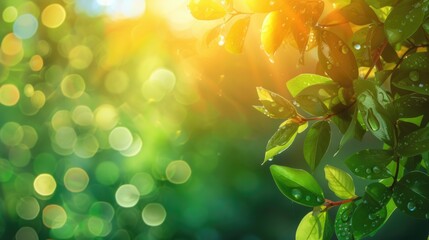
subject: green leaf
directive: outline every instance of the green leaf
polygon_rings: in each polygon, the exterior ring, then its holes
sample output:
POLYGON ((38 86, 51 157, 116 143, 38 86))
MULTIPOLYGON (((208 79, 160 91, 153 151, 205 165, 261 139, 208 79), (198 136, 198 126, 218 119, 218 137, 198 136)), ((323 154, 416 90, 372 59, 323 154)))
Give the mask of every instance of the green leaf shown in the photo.
POLYGON ((403 212, 414 217, 420 218, 424 218, 429 219, 429 176, 422 172, 417 171, 413 171, 406 174, 400 181, 396 183, 393 189, 393 199, 397 207, 403 212))
POLYGON ((333 81, 338 82, 342 86, 346 87, 350 87, 353 85, 353 81, 358 78, 358 70, 356 60, 351 49, 347 45, 343 40, 333 33, 323 29, 320 29, 317 34, 319 46, 318 51, 318 55, 321 65, 327 74, 331 77, 333 81))
POLYGON ((305 139, 303 149, 304 153, 304 157, 306 161, 310 167, 313 172, 319 164, 322 158, 326 152, 328 148, 330 143, 331 133, 331 129, 329 123, 325 121, 319 121, 312 125, 305 139))
POLYGON ((369 179, 381 179, 391 177, 391 174, 387 167, 389 163, 393 160, 393 152, 388 150, 384 150, 378 149, 371 150, 367 149, 368 150, 363 150, 354 154, 345 160, 347 167, 356 175, 362 178, 369 179))
POLYGON ((332 83, 331 79, 320 75, 312 74, 301 74, 287 81, 287 88, 290 92, 291 96, 295 98, 299 93, 310 86, 312 86, 317 84, 332 83))
POLYGON ((232 53, 241 53, 243 47, 250 22, 250 16, 247 16, 236 21, 231 27, 228 33, 225 38, 225 49, 232 53))
POLYGON ((255 108, 269 117, 273 118, 282 119, 286 119, 291 118, 296 116, 297 114, 295 107, 286 99, 279 95, 273 92, 267 90, 261 87, 257 87, 257 92, 259 97, 259 101, 264 105, 262 106, 256 106, 255 108))
POLYGON ((385 21, 385 31, 387 38, 392 45, 403 42, 414 34, 418 29, 422 23, 424 19, 425 13, 424 9, 427 8, 428 2, 421 3, 423 2, 419 0, 404 0, 399 2, 399 4, 395 5, 393 9, 390 13, 385 21))
POLYGON ((279 154, 288 148, 293 142, 296 136, 299 126, 300 125, 292 121, 285 121, 287 122, 283 123, 270 139, 267 144, 266 149, 264 161, 263 163, 267 162, 265 161, 271 160, 274 156, 279 154))
POLYGON ((190 0, 189 4, 188 6, 190 10, 192 15, 197 19, 202 20, 210 20, 219 19, 225 16, 226 15, 226 11, 224 7, 218 2, 214 0, 190 0))
POLYGON ((365 66, 369 67, 371 66, 373 61, 371 43, 372 38, 375 29, 374 26, 368 26, 360 29, 353 34, 352 39, 352 44, 353 48, 351 48, 356 58, 357 62, 359 66, 365 66))
POLYGON ((330 189, 334 192, 336 196, 342 199, 349 199, 355 197, 355 188, 352 177, 347 173, 338 168, 328 165, 326 165, 324 169, 325 175, 326 180, 328 181, 328 185, 330 189))
POLYGON ((399 140, 397 150, 400 155, 405 157, 409 157, 424 153, 428 151, 429 151, 429 127, 425 127, 425 128, 420 129, 413 132, 405 136, 399 140))
POLYGON ((311 115, 316 116, 323 116, 327 114, 329 112, 327 107, 326 106, 319 98, 312 95, 298 95, 295 99, 295 100, 298 104, 299 108, 303 110, 311 115))
POLYGON ((385 220, 387 216, 387 212, 385 207, 380 210, 376 212, 372 212, 368 209, 366 205, 362 205, 362 202, 356 209, 352 217, 352 223, 353 235, 358 239, 362 238, 376 232, 379 228, 379 227, 383 225, 385 220))
POLYGON ((264 50, 269 56, 273 55, 282 43, 285 36, 289 33, 290 29, 290 22, 286 20, 288 19, 284 12, 280 11, 275 11, 269 13, 265 18, 261 30, 261 43, 264 50))
POLYGON ((369 24, 374 22, 378 22, 378 18, 376 14, 374 12, 367 4, 364 0, 352 0, 350 4, 342 8, 340 11, 342 14, 344 16, 351 22, 357 25, 364 25, 369 24))
POLYGON ((349 202, 351 203, 342 204, 339 208, 336 215, 335 222, 335 232, 338 239, 339 240, 349 240, 353 239, 352 224, 351 220, 355 209, 356 209, 356 204, 353 202, 349 202))
POLYGON ((397 0, 365 0, 369 5, 374 7, 375 8, 381 8, 387 6, 393 6, 399 1, 397 0))
POLYGON ((366 186, 365 191, 361 205, 366 207, 369 211, 374 212, 376 212, 382 209, 389 201, 391 199, 392 193, 391 189, 387 187, 381 183, 377 182, 370 184, 366 186))
POLYGON ((336 153, 337 154, 348 141, 354 138, 360 140, 361 140, 365 133, 365 131, 360 123, 359 124, 358 117, 358 113, 357 107, 349 125, 346 131, 343 135, 340 141, 340 143, 338 149, 336 153))
POLYGON ((395 108, 395 112, 398 114, 397 118, 412 118, 422 116, 420 115, 429 113, 429 110, 427 106, 429 105, 429 96, 424 96, 416 94, 407 94, 409 95, 404 95, 396 99, 395 99, 393 103, 395 108))
POLYGON ((392 83, 395 87, 425 95, 429 95, 429 54, 426 52, 420 52, 408 55, 404 60, 397 71, 394 72, 392 76, 392 83))
POLYGON ((281 192, 287 197, 293 201, 305 206, 313 207, 322 205, 324 202, 324 195, 321 188, 317 182, 312 175, 305 171, 301 169, 296 169, 283 166, 275 165, 271 165, 270 170, 276 184, 281 192))
POLYGON ((394 121, 394 113, 393 108, 391 102, 391 97, 383 89, 368 81, 360 80, 356 81, 355 88, 356 93, 360 93, 357 98, 358 102, 358 107, 363 119, 366 126, 374 136, 386 143, 392 146, 396 138, 395 134, 394 121), (362 92, 360 91, 363 89, 367 89, 362 92))
POLYGON ((311 212, 306 215, 301 221, 297 229, 296 234, 296 240, 318 240, 331 239, 333 232, 333 228, 332 224, 329 219, 329 216, 326 211, 318 214, 311 212))

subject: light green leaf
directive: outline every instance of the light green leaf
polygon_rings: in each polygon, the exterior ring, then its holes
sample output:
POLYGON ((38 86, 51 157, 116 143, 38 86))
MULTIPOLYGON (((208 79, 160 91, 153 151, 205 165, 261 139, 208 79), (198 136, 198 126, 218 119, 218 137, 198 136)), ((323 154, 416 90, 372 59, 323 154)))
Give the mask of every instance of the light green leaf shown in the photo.
POLYGON ((399 1, 397 0, 365 0, 368 4, 376 8, 381 8, 387 6, 393 6, 399 1))
POLYGON ((265 89, 261 87, 257 87, 257 92, 259 97, 259 101, 261 102, 263 106, 255 106, 256 109, 269 117, 279 119, 286 119, 291 118, 296 116, 297 114, 295 107, 286 99, 281 96, 280 95, 265 89))
POLYGON ((293 201, 305 206, 313 207, 322 205, 324 202, 324 195, 322 189, 312 175, 305 171, 301 169, 296 169, 283 166, 275 165, 271 165, 270 170, 276 184, 281 192, 287 197, 293 201))
POLYGON ((399 140, 397 149, 398 153, 402 156, 409 157, 424 153, 428 151, 429 151, 429 127, 425 127, 425 128, 420 129, 413 132, 405 136, 401 139, 399 140))
POLYGON ((399 4, 395 5, 393 9, 390 13, 385 21, 385 32, 387 37, 389 41, 392 45, 403 42, 414 34, 418 29, 422 23, 424 19, 425 13, 424 9, 427 8, 427 2, 422 3, 422 0, 404 0, 399 2, 399 4))
POLYGON ((272 159, 275 155, 279 154, 288 148, 293 142, 296 136, 299 126, 300 125, 292 121, 288 120, 288 121, 284 122, 274 134, 270 139, 267 144, 266 149, 264 161, 263 163, 272 159))
POLYGON ((370 179, 381 179, 391 177, 391 174, 387 167, 389 163, 393 160, 393 152, 388 150, 374 149, 375 150, 366 149, 368 150, 363 150, 354 154, 345 160, 347 167, 356 175, 363 178, 370 179))
POLYGON ((292 97, 296 97, 301 91, 310 86, 317 84, 329 83, 333 81, 329 78, 322 76, 314 74, 301 74, 287 81, 287 87, 292 97))
POLYGON ((424 218, 429 219, 429 176, 422 172, 417 171, 413 171, 406 174, 400 181, 395 184, 393 191, 393 199, 397 207, 403 212, 414 217, 419 218, 424 218))
POLYGON ((328 165, 326 165, 324 169, 325 175, 326 180, 328 181, 328 185, 330 189, 334 192, 336 196, 342 199, 349 199, 355 197, 355 188, 353 180, 351 176, 347 173, 335 167, 328 165))
POLYGON ((329 219, 329 216, 326 211, 318 214, 311 212, 306 215, 301 221, 297 229, 296 234, 296 240, 318 240, 331 239, 333 232, 333 228, 332 224, 329 219))
POLYGON ((225 16, 226 15, 226 11, 224 7, 218 2, 214 0, 190 0, 189 4, 188 6, 190 10, 192 15, 197 19, 202 20, 210 20, 219 19, 225 16))
POLYGON ((312 125, 307 134, 304 143, 303 149, 304 153, 304 157, 306 161, 310 167, 313 172, 319 164, 322 158, 326 152, 329 146, 331 137, 331 129, 329 123, 325 121, 319 121, 312 125))

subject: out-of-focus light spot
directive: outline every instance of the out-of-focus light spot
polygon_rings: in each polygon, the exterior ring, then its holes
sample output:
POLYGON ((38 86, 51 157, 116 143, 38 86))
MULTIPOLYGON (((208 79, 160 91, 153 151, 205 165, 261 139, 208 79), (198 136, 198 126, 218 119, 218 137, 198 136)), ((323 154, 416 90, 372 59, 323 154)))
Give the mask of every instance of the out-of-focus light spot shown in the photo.
POLYGON ((20 98, 20 93, 18 89, 15 85, 11 84, 6 84, 0 87, 0 103, 6 106, 13 106, 17 104, 20 98))
POLYGON ((61 85, 61 90, 64 96, 73 99, 79 98, 84 92, 86 87, 85 82, 81 75, 77 74, 70 74, 72 75, 68 75, 62 80, 61 85))
POLYGON ((124 156, 129 157, 136 156, 141 150, 143 144, 142 140, 139 135, 133 134, 133 140, 130 146, 126 149, 119 152, 124 156))
POLYGON ((10 6, 6 8, 5 8, 2 15, 5 22, 10 23, 16 20, 16 19, 18 15, 18 11, 15 7, 11 6, 10 6))
POLYGON ((92 1, 80 0, 76 0, 76 10, 79 12, 84 12, 90 16, 98 16, 102 14, 106 14, 111 18, 115 20, 130 18, 135 18, 139 17, 145 13, 146 7, 146 0, 129 0, 125 1, 115 0, 100 0, 92 1))
POLYGON ((147 100, 152 101, 161 101, 166 95, 172 91, 174 87, 176 82, 176 78, 175 74, 171 71, 167 69, 163 68, 159 68, 153 72, 147 80, 143 83, 142 90, 143 95, 147 100))
POLYGON ((43 223, 46 227, 53 229, 57 229, 60 228, 66 223, 67 219, 67 214, 63 208, 61 206, 52 204, 47 206, 43 209, 42 217, 43 223))
POLYGON ((0 182, 4 183, 9 181, 11 179, 14 174, 13 168, 10 163, 10 162, 4 159, 0 158, 0 182))
POLYGON ((177 184, 182 184, 186 182, 187 182, 191 175, 191 169, 187 162, 186 162, 182 160, 177 160, 170 163, 169 163, 166 169, 166 176, 168 180, 172 183, 177 184))
POLYGON ((118 180, 120 172, 118 167, 115 163, 108 161, 100 163, 96 168, 95 172, 97 181, 105 185, 113 185, 118 180), (108 173, 110 174, 105 174, 108 173))
POLYGON ((53 116, 51 122, 53 129, 58 131, 61 127, 69 127, 72 125, 71 116, 70 112, 66 110, 58 110, 53 116))
MULTIPOLYGON (((131 240, 130 234, 124 229, 120 229, 118 230, 114 233, 112 235, 112 239, 129 240, 131 240)), ((137 240, 139 238, 132 238, 137 240)))
POLYGON ((106 104, 99 106, 95 111, 95 121, 98 127, 102 129, 103 130, 109 130, 113 128, 116 125, 118 121, 118 114, 116 110, 113 106, 106 104))
POLYGON ((142 218, 145 224, 146 224, 153 227, 161 225, 165 220, 167 214, 165 209, 162 204, 156 203, 150 203, 145 206, 142 212, 142 218))
POLYGON ((66 222, 61 228, 53 229, 50 230, 50 234, 51 238, 49 239, 74 239, 74 235, 77 229, 79 229, 78 226, 78 224, 73 219, 69 218, 68 218, 66 222))
POLYGON ((149 194, 154 190, 155 186, 155 182, 151 175, 147 173, 141 172, 143 173, 138 173, 134 175, 130 181, 130 183, 137 187, 139 191, 141 196, 145 196, 149 194))
POLYGON ((34 36, 34 35, 37 31, 38 27, 38 22, 36 18, 31 14, 24 14, 20 16, 19 16, 14 23, 13 27, 13 31, 16 36, 21 39, 28 39, 34 36))
POLYGON ((36 90, 32 96, 31 98, 31 102, 34 107, 38 109, 42 108, 45 104, 46 100, 46 96, 45 95, 42 91, 38 90, 36 90))
POLYGON ((24 125, 22 126, 24 133, 24 135, 22 140, 21 143, 28 147, 30 149, 34 147, 38 140, 38 135, 35 129, 32 127, 28 125, 24 125))
POLYGON ((55 136, 54 137, 57 145, 62 148, 65 149, 73 149, 73 148, 75 145, 77 140, 77 136, 75 130, 71 127, 61 127, 55 132, 55 136))
POLYGON ((95 216, 88 218, 87 225, 88 229, 91 234, 98 237, 104 237, 108 235, 111 231, 112 228, 111 223, 105 220, 98 217, 93 217, 95 216))
POLYGON ((102 6, 108 6, 112 4, 114 0, 97 0, 97 3, 102 6))
POLYGON ((97 139, 94 135, 90 134, 85 134, 87 135, 79 136, 76 143, 74 147, 74 153, 78 156, 82 158, 90 158, 94 156, 97 152, 99 148, 99 144, 97 139))
POLYGON ((26 84, 24 87, 24 95, 27 97, 31 97, 34 93, 34 89, 33 85, 29 84, 26 84))
POLYGON ((114 215, 115 212, 113 207, 107 202, 94 202, 91 206, 89 212, 92 216, 95 216, 103 219, 109 222, 110 221, 113 219, 114 215))
POLYGON ((33 228, 29 227, 23 227, 19 229, 16 234, 15 237, 16 240, 39 240, 38 234, 37 233, 33 228))
POLYGON ((38 201, 33 197, 23 197, 17 202, 16 209, 18 216, 25 220, 31 220, 36 218, 40 210, 40 207, 38 201))
POLYGON ((8 122, 4 124, 0 130, 0 138, 1 142, 8 146, 16 146, 20 144, 24 136, 24 131, 21 125, 15 122, 8 122))
POLYGON ((13 33, 8 33, 3 39, 1 43, 1 50, 4 54, 9 55, 16 55, 22 51, 23 49, 22 40, 16 37, 13 33))
POLYGON ((124 92, 128 87, 129 81, 128 75, 124 72, 123 71, 115 70, 116 71, 111 71, 106 77, 104 84, 105 87, 107 91, 113 94, 120 94, 124 92))
POLYGON ((49 174, 39 174, 35 179, 33 185, 34 189, 39 195, 44 196, 49 196, 53 194, 55 190, 57 185, 55 179, 49 174))
POLYGON ((71 192, 80 192, 84 190, 87 186, 89 182, 89 177, 87 173, 81 168, 71 168, 69 169, 68 169, 64 176, 64 184, 67 189, 71 192))
POLYGON ((69 52, 68 56, 70 65, 74 68, 79 69, 84 69, 88 67, 91 63, 93 59, 93 54, 91 50, 91 49, 86 46, 82 45, 80 45, 75 47, 69 52))
POLYGON ((140 196, 140 194, 136 186, 135 186, 131 184, 124 184, 126 185, 121 185, 117 190, 115 194, 115 199, 119 206, 126 208, 130 208, 135 206, 139 200, 140 196))
POLYGON ((56 28, 60 26, 64 21, 66 17, 66 12, 64 8, 59 4, 51 4, 44 9, 41 16, 41 20, 43 24, 44 25, 49 28, 56 28))
POLYGON ((87 106, 83 105, 76 106, 72 113, 72 119, 77 125, 84 126, 88 126, 92 124, 93 123, 94 115, 91 109, 87 106))
POLYGON ((133 138, 132 134, 128 128, 124 127, 117 127, 112 130, 109 135, 109 143, 114 150, 120 151, 128 149, 131 145, 133 141, 133 138))
POLYGON ((39 55, 35 55, 30 59, 29 64, 32 71, 40 71, 43 67, 44 63, 43 58, 39 55))
POLYGON ((37 44, 37 49, 39 53, 41 56, 45 56, 49 54, 51 50, 51 47, 47 41, 43 40, 39 40, 37 44))
POLYGON ((31 159, 31 153, 29 149, 26 145, 20 144, 21 145, 11 147, 9 151, 9 159, 12 164, 17 167, 23 167, 27 166, 31 159))

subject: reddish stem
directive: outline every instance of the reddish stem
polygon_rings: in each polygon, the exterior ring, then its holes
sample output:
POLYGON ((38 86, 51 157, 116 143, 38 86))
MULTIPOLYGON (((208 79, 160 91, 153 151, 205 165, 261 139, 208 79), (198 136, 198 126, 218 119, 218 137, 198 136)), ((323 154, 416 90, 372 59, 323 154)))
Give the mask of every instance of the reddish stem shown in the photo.
POLYGON ((339 201, 334 201, 327 199, 325 199, 325 204, 323 205, 327 208, 324 210, 327 210, 332 207, 339 206, 343 204, 344 204, 356 201, 360 199, 362 197, 354 197, 356 198, 352 198, 339 201))

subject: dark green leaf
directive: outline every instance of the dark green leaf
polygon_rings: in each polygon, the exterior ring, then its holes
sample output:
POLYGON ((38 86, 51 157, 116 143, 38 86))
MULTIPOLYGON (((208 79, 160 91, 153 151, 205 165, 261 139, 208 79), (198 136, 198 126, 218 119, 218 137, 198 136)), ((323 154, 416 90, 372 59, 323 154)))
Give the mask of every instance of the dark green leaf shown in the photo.
POLYGON ((300 108, 311 115, 316 116, 322 116, 328 113, 328 110, 325 104, 318 98, 312 95, 300 95, 295 98, 295 100, 300 108))
POLYGON ((344 16, 351 22, 357 25, 364 25, 369 24, 374 22, 378 22, 378 18, 374 12, 367 4, 364 0, 352 0, 350 4, 344 7, 340 10, 343 16, 344 16))
POLYGON ((279 189, 285 196, 294 201, 305 206, 313 207, 322 205, 324 202, 324 196, 321 188, 317 182, 312 175, 305 171, 301 169, 296 169, 283 166, 275 165, 271 165, 270 170, 275 182, 279 189))
POLYGON ((331 83, 333 83, 331 79, 320 75, 312 74, 301 74, 287 81, 287 88, 290 92, 291 96, 295 98, 299 93, 310 86, 318 84, 331 83))
POLYGON ((428 151, 429 151, 429 127, 425 127, 425 128, 420 129, 413 132, 405 136, 399 140, 397 149, 398 153, 402 156, 409 157, 424 153, 428 151))
POLYGON ((332 192, 334 192, 336 196, 342 199, 349 199, 355 197, 355 188, 353 180, 351 176, 347 173, 338 168, 328 165, 326 165, 324 169, 325 175, 326 180, 328 181, 328 185, 332 192))
POLYGON ((366 205, 361 203, 356 209, 353 215, 352 220, 352 227, 354 236, 358 239, 369 235, 375 232, 384 223, 387 216, 387 212, 385 206, 377 212, 373 212, 368 209, 366 205))
POLYGON ((406 174, 400 181, 395 184, 393 191, 393 199, 397 207, 402 211, 411 216, 419 218, 424 218, 429 219, 429 176, 422 172, 414 171, 406 174))
POLYGON ((353 202, 351 202, 346 204, 342 204, 337 212, 335 220, 335 232, 338 239, 339 240, 349 240, 353 239, 352 224, 351 220, 355 209, 356 209, 356 204, 353 202))
POLYGON ((397 114, 397 118, 411 118, 420 116, 423 114, 428 114, 429 112, 429 107, 428 109, 429 101, 429 96, 424 96, 416 94, 407 94, 409 95, 404 95, 394 100, 393 105, 394 103, 395 110, 397 114))
POLYGON ((314 212, 310 212, 302 219, 297 229, 295 240, 320 240, 331 239, 333 232, 333 227, 327 212, 316 213, 314 212))
POLYGON ((318 30, 318 41, 319 45, 318 52, 319 60, 323 68, 327 74, 331 77, 333 81, 338 82, 342 86, 347 87, 351 87, 354 81, 358 76, 358 70, 356 60, 351 50, 343 40, 333 33, 323 29, 318 30))
POLYGON ((343 135, 340 141, 339 147, 338 148, 337 153, 341 150, 345 143, 354 138, 360 140, 361 140, 365 133, 365 131, 360 123, 359 124, 358 117, 358 112, 357 107, 349 125, 346 131, 343 135))
POLYGON ((378 149, 370 150, 363 150, 354 154, 344 161, 349 169, 356 175, 363 178, 370 179, 380 179, 387 178, 391 176, 391 174, 387 167, 388 164, 392 161, 393 157, 393 152, 388 150, 384 150, 378 149))
POLYGON ((297 97, 301 95, 306 96, 310 95, 316 97, 322 101, 325 101, 334 97, 337 96, 340 87, 337 83, 333 82, 317 84, 315 84, 307 87, 298 93, 297 97))
POLYGON ((303 149, 304 153, 304 157, 307 163, 310 167, 313 172, 319 164, 322 158, 326 152, 328 148, 330 143, 331 133, 331 129, 329 123, 325 121, 319 121, 312 125, 305 139, 303 149))
POLYGON ((389 201, 391 199, 392 193, 391 189, 387 187, 381 183, 377 182, 370 184, 366 186, 365 191, 361 205, 361 206, 365 206, 371 212, 376 212, 382 209, 389 201))
POLYGON ((294 117, 297 115, 295 107, 286 99, 279 95, 273 92, 267 90, 259 86, 257 89, 259 100, 264 106, 260 106, 254 107, 269 117, 273 118, 282 119, 286 119, 294 117))
POLYGON ((403 0, 396 5, 388 16, 385 22, 385 32, 388 40, 392 45, 403 42, 410 37, 415 33, 422 23, 424 19, 425 13, 424 9, 427 8, 428 2, 421 3, 423 2, 419 0, 403 0))
POLYGON ((352 48, 353 52, 356 57, 357 62, 359 66, 365 66, 369 67, 373 64, 372 55, 371 40, 374 33, 374 29, 375 29, 372 25, 371 27, 367 26, 369 27, 364 27, 360 29, 353 34, 352 41, 352 48))
POLYGON ((295 138, 298 130, 299 126, 297 123, 288 120, 279 127, 279 128, 270 139, 267 144, 266 149, 264 161, 263 164, 267 161, 272 159, 275 155, 279 154, 285 150, 291 145, 295 138))
POLYGON ((426 52, 419 52, 410 55, 406 58, 404 60, 397 71, 394 72, 392 76, 392 83, 395 87, 425 95, 429 95, 429 54, 426 52))

